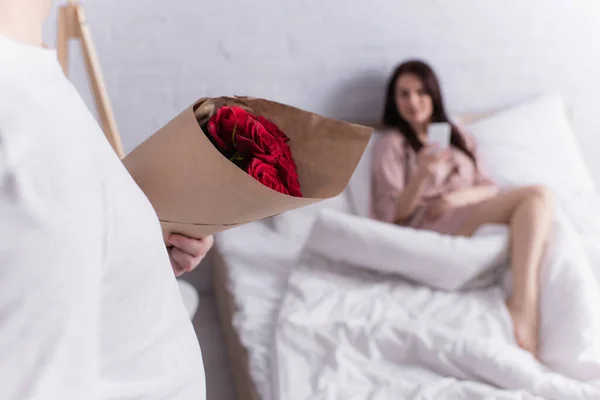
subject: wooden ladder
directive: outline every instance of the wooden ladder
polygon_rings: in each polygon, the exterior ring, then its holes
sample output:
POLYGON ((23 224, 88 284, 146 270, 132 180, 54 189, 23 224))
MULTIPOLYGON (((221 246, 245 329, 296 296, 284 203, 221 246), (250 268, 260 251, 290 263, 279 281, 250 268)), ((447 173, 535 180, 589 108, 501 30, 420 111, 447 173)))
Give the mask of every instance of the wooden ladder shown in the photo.
POLYGON ((69 48, 70 40, 74 39, 79 41, 82 49, 88 78, 95 101, 97 111, 101 126, 106 137, 120 159, 124 158, 124 151, 104 81, 97 55, 87 23, 82 5, 72 0, 68 0, 68 4, 61 6, 58 11, 57 54, 59 62, 65 74, 68 75, 69 59, 69 48))

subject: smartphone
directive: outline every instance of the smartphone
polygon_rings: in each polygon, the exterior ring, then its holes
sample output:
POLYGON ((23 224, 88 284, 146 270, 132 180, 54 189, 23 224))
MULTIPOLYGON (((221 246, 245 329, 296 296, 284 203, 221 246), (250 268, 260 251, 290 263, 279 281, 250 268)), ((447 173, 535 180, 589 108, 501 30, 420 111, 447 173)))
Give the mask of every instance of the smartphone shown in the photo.
POLYGON ((442 151, 450 147, 451 131, 451 124, 446 122, 440 122, 438 123, 430 123, 428 127, 428 139, 430 144, 437 144, 442 151))

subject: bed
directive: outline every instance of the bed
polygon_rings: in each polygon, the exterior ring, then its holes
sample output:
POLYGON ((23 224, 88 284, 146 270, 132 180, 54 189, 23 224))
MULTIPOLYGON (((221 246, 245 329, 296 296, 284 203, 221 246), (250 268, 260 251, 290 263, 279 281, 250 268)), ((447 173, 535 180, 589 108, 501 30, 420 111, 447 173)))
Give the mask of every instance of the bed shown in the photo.
POLYGON ((222 327, 239 400, 264 400, 271 399, 270 342, 278 305, 283 295, 289 271, 293 264, 296 255, 300 250, 301 244, 287 239, 276 233, 267 221, 258 221, 217 235, 216 245, 212 254, 214 266, 213 286, 222 327))
MULTIPOLYGON (((310 233, 310 227, 318 211, 325 208, 365 217, 368 213, 369 173, 369 146, 346 191, 338 198, 291 213, 285 213, 270 220, 256 222, 217 234, 215 248, 212 254, 215 266, 214 289, 239 400, 288 400, 277 396, 275 358, 273 350, 277 318, 294 268, 310 233)), ((469 122, 476 121, 468 126, 476 138, 483 158, 491 162, 491 173, 497 182, 507 187, 535 183, 546 183, 558 194, 559 200, 573 205, 572 197, 583 192, 594 194, 595 188, 576 150, 566 152, 570 172, 558 173, 554 162, 557 149, 574 148, 572 133, 568 128, 566 113, 556 112, 565 105, 555 96, 541 98, 488 118, 482 115, 468 118, 469 122), (524 132, 541 130, 546 135, 556 133, 556 140, 543 144, 533 135, 528 139, 524 132), (539 157, 526 175, 518 165, 529 166, 531 155, 539 157), (526 158, 520 159, 515 149, 526 150, 526 158), (517 166, 511 169, 502 168, 508 160, 517 166), (566 181, 561 176, 570 176, 566 181)), ((583 387, 562 378, 545 377, 535 382, 537 394, 563 390, 571 398, 588 399, 598 394, 599 386, 583 387)), ((520 390, 516 384, 495 398, 517 399, 538 398, 520 390)), ((456 390, 471 390, 472 386, 464 386, 456 390)), ((455 385, 456 378, 443 383, 455 385)), ((574 213, 583 207, 571 206, 574 213)), ((500 334, 509 337, 510 332, 500 334)), ((600 234, 600 225, 595 233, 600 234)))

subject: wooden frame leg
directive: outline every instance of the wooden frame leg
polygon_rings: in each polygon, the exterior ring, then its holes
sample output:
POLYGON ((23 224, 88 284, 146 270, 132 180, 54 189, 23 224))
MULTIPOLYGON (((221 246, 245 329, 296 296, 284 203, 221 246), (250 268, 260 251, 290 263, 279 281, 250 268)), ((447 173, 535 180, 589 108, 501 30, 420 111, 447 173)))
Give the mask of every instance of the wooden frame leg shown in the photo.
POLYGON ((59 62, 65 74, 68 75, 69 63, 69 50, 70 38, 79 40, 82 48, 87 74, 95 102, 101 126, 108 140, 121 160, 125 157, 124 151, 110 102, 89 28, 86 23, 85 16, 82 6, 70 0, 68 5, 60 7, 58 17, 57 48, 57 54, 59 62))

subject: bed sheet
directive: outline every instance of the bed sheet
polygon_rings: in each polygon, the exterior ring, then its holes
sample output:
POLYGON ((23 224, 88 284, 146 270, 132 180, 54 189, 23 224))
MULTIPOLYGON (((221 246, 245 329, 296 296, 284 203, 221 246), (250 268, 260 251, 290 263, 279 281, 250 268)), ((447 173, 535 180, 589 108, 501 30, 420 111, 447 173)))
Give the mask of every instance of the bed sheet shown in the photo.
POLYGON ((233 327, 241 343, 248 353, 248 365, 246 369, 255 386, 261 400, 273 400, 271 362, 275 323, 280 303, 285 291, 290 271, 301 249, 302 243, 295 242, 277 233, 266 222, 262 221, 249 224, 217 234, 216 239, 216 248, 225 267, 226 290, 233 299, 235 305, 232 321, 233 327))
MULTIPOLYGON (((600 239, 598 205, 590 206, 587 213, 583 212, 584 202, 577 202, 572 210, 558 205, 540 271, 540 363, 531 354, 517 347, 511 318, 504 302, 510 294, 510 270, 506 269, 493 282, 474 290, 452 291, 437 290, 405 280, 401 275, 407 271, 397 267, 398 276, 393 273, 392 263, 401 264, 408 260, 404 256, 393 257, 377 248, 383 237, 353 217, 345 217, 347 224, 337 224, 334 219, 318 220, 291 273, 280 311, 276 331, 273 386, 280 399, 290 400, 377 399, 507 399, 600 400, 600 329, 600 282, 595 276, 599 270, 600 239), (332 224, 329 229, 319 229, 321 223, 332 224), (380 273, 376 272, 383 265, 390 266, 380 273), (359 247, 365 254, 354 252, 359 247)), ((438 250, 413 267, 428 268, 428 260, 439 268, 455 269, 444 252, 438 250)), ((395 227, 389 232, 387 226, 378 226, 393 238, 407 228, 395 227)))

